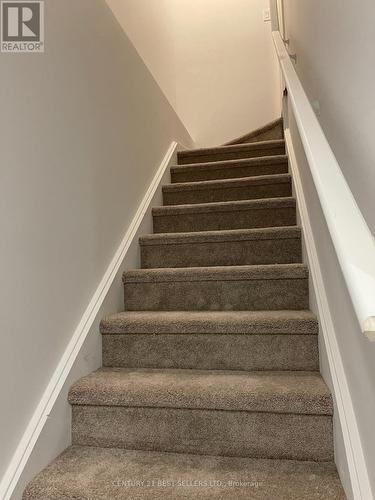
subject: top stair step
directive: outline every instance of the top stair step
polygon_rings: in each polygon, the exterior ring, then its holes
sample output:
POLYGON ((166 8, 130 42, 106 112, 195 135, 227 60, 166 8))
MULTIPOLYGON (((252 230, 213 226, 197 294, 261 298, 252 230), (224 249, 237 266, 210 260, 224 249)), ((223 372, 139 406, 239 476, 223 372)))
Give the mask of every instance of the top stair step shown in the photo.
POLYGON ((283 118, 279 118, 251 132, 236 138, 222 145, 232 145, 237 144, 250 143, 273 140, 283 139, 284 135, 283 118))
POLYGON ((225 160, 236 159, 253 158, 265 156, 284 155, 285 153, 285 140, 273 140, 271 141, 265 141, 246 144, 232 145, 184 151, 178 152, 178 164, 181 165, 197 163, 222 161, 225 160))

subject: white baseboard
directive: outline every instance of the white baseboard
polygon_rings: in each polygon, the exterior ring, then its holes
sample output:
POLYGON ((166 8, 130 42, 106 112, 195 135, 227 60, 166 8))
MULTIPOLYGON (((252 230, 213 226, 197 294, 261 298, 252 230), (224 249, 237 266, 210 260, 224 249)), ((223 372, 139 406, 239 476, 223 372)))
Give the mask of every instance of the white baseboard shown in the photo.
POLYGON ((355 500, 369 500, 373 499, 366 463, 349 388, 337 340, 335 329, 331 314, 315 243, 302 183, 291 135, 288 128, 285 132, 285 138, 298 206, 305 241, 309 267, 316 298, 322 335, 328 360, 336 405, 344 443, 353 496, 355 500))
MULTIPOLYGON (((138 236, 144 232, 151 232, 152 224, 151 210, 152 206, 161 203, 161 186, 169 174, 168 168, 176 157, 178 143, 172 142, 145 194, 131 223, 125 235, 81 319, 51 379, 20 441, 9 465, 0 483, 0 500, 19 499, 22 487, 30 478, 25 476, 26 466, 30 470, 26 476, 33 474, 64 448, 71 436, 56 436, 56 443, 49 441, 47 454, 45 445, 43 458, 38 458, 39 466, 30 467, 30 458, 48 422, 50 426, 51 415, 58 422, 60 407, 69 405, 66 400, 66 386, 73 369, 77 372, 88 372, 95 368, 100 358, 100 352, 85 354, 82 368, 76 366, 82 347, 89 337, 98 333, 98 325, 103 313, 113 312, 114 304, 119 302, 117 298, 113 300, 109 299, 110 292, 116 297, 122 293, 121 276, 123 269, 127 267, 137 267, 138 253, 138 236), (62 403, 58 401, 61 396, 65 398, 62 403), (88 358, 92 360, 90 365, 88 358)), ((55 435, 61 433, 61 425, 57 424, 55 435)), ((54 433, 49 429, 48 433, 50 441, 54 433)))

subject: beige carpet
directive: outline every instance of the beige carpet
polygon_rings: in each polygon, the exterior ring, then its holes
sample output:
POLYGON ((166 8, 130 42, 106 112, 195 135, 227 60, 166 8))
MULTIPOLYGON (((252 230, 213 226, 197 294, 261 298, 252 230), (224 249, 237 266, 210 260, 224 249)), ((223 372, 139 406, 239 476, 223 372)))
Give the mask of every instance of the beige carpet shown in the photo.
POLYGON ((282 122, 278 120, 225 146, 178 153, 178 165, 171 168, 171 184, 163 187, 164 205, 153 209, 154 233, 140 238, 141 269, 124 272, 124 311, 105 318, 101 324, 103 343, 103 368, 77 381, 70 390, 69 401, 72 406, 72 446, 36 477, 25 490, 24 499, 42 500, 203 499, 257 499, 266 500, 345 499, 333 460, 332 398, 319 372, 317 320, 309 310, 309 270, 302 261, 301 230, 296 224, 296 206, 282 132, 282 122))

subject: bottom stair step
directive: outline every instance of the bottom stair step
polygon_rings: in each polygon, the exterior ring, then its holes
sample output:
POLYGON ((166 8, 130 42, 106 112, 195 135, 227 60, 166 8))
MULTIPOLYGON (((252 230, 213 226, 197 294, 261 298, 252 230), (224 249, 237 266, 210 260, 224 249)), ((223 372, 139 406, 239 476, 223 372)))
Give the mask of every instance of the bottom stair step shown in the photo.
POLYGON ((234 499, 285 500, 344 500, 345 496, 334 463, 299 462, 286 460, 261 460, 217 457, 213 456, 208 457, 163 453, 132 451, 118 449, 72 446, 63 453, 30 483, 23 496, 23 500, 126 500, 139 500, 212 499, 230 500, 234 499))
POLYGON ((200 370, 101 369, 74 383, 69 394, 69 401, 72 405, 72 442, 76 445, 178 453, 300 460, 333 461, 332 423, 332 399, 328 389, 320 375, 315 372, 251 372, 200 370))

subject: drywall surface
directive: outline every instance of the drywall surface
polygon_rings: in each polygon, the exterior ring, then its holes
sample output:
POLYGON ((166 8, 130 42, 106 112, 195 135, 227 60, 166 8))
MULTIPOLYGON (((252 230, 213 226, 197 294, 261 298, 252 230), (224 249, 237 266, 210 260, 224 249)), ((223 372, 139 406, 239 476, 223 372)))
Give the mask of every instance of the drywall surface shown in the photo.
MULTIPOLYGON (((306 92, 316 111, 318 119, 331 146, 352 192, 371 231, 375 235, 375 142, 373 136, 375 117, 374 85, 375 69, 373 61, 375 3, 370 0, 365 0, 359 4, 355 2, 342 2, 338 0, 284 0, 286 33, 286 38, 290 39, 290 51, 297 54, 296 69, 306 92)), ((373 430, 373 417, 375 413, 375 345, 367 340, 361 333, 319 204, 310 175, 306 174, 304 183, 310 194, 309 208, 318 247, 320 264, 322 268, 340 350, 348 381, 372 488, 375 493, 375 436, 373 430)), ((338 447, 336 460, 346 485, 343 451, 338 447)), ((295 138, 299 134, 294 127, 295 138)))
POLYGON ((175 62, 175 44, 171 4, 171 0, 106 0, 122 27, 133 44, 169 101, 176 110, 177 103, 175 75, 176 73, 175 62))
MULTIPOLYGON (((0 381, 1 403, 0 426, 0 477, 2 476, 68 342, 127 229, 163 157, 174 139, 189 146, 191 142, 189 135, 116 20, 104 0, 84 0, 65 2, 45 0, 45 54, 0 54, 0 107, 0 227, 1 278, 0 305, 0 381)), ((94 338, 86 354, 84 370, 89 371, 100 364, 100 342, 94 338)), ((50 446, 55 446, 59 438, 64 443, 65 435, 51 437, 50 446)))
MULTIPOLYGON (((373 417, 375 413, 375 343, 371 343, 362 333, 345 283, 314 184, 295 121, 289 103, 289 126, 297 159, 317 251, 330 311, 334 324, 335 331, 348 383, 371 484, 375 492, 375 473, 373 465, 375 461, 375 435, 373 431, 373 417)), ((335 450, 335 459, 348 499, 353 499, 345 452, 337 410, 335 411, 334 424, 335 450)), ((322 339, 320 334, 320 359, 322 375, 332 391, 331 375, 322 339)), ((315 298, 315 291, 311 290, 310 306, 314 312, 318 314, 315 298)))
POLYGON ((199 144, 219 144, 250 131, 280 116, 279 104, 279 76, 272 41, 270 23, 263 22, 263 9, 268 8, 268 0, 206 0, 202 2, 192 2, 188 0, 173 0, 173 5, 176 34, 177 58, 176 65, 178 113, 199 144))
POLYGON ((263 10, 269 7, 268 0, 207 0, 193 2, 189 0, 107 0, 120 23, 133 42, 137 50, 153 74, 158 83, 198 145, 203 146, 220 144, 251 131, 280 116, 280 102, 279 73, 271 35, 271 22, 263 22, 263 10))
POLYGON ((310 100, 319 102, 318 118, 360 208, 371 230, 375 235, 375 148, 374 133, 375 111, 374 86, 375 74, 374 56, 375 34, 374 26, 375 4, 372 0, 364 0, 360 3, 336 0, 284 0, 287 37, 291 40, 290 50, 297 53, 297 71, 310 100))

